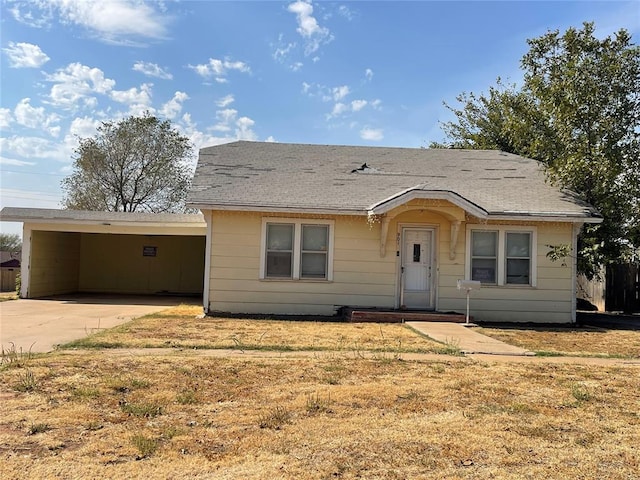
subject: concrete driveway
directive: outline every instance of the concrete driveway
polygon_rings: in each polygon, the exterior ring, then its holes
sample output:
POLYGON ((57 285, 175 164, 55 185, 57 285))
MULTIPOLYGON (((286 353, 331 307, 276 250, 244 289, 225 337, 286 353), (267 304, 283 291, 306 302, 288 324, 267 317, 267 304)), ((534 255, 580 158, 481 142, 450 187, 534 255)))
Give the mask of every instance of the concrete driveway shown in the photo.
POLYGON ((135 318, 159 311, 181 303, 200 304, 200 299, 166 296, 86 295, 67 295, 41 299, 23 299, 0 302, 0 345, 6 350, 14 345, 17 351, 47 352, 53 350, 56 345, 84 337, 99 330, 113 327, 135 318))

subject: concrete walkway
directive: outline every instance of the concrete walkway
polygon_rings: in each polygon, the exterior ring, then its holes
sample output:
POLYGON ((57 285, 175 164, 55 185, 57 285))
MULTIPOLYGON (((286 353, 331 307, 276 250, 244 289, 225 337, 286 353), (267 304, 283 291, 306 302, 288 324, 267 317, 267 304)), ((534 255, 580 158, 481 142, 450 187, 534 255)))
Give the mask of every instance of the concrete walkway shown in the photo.
POLYGON ((418 332, 439 342, 447 344, 459 348, 462 353, 467 354, 484 354, 499 355, 522 356, 533 356, 535 353, 508 344, 481 334, 475 331, 474 327, 464 326, 458 323, 432 322, 406 322, 406 325, 418 332))

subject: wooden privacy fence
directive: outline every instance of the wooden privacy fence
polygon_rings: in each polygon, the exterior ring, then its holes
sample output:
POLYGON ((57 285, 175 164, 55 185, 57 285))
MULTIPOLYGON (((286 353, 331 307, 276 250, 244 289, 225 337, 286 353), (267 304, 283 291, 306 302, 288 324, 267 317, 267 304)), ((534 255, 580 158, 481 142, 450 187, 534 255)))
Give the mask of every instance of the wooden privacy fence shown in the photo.
POLYGON ((20 267, 14 268, 8 268, 2 267, 0 270, 0 292, 16 291, 16 279, 17 275, 20 271, 20 267))
POLYGON ((615 264, 607 266, 606 275, 605 305, 607 311, 621 311, 625 313, 633 313, 640 312, 640 269, 638 264, 615 264))

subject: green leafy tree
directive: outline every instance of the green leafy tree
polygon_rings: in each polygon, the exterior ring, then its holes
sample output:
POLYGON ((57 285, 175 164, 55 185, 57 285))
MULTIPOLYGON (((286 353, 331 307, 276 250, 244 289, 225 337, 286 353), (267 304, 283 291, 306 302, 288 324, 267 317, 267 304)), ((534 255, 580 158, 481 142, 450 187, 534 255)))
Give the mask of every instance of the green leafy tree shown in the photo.
POLYGON ((103 122, 94 138, 80 139, 73 165, 73 173, 62 181, 62 188, 65 193, 63 204, 65 208, 102 211, 149 212, 183 212, 185 208, 185 199, 192 175, 191 161, 193 149, 188 139, 177 132, 168 120, 162 121, 147 113, 140 117, 128 117, 118 122, 103 122))
POLYGON ((539 160, 545 167, 551 182, 575 192, 599 210, 605 219, 601 225, 586 225, 580 237, 578 257, 578 270, 590 277, 596 273, 599 265, 631 256, 634 248, 640 245, 640 48, 631 42, 631 36, 623 29, 601 40, 594 36, 594 23, 584 23, 582 29, 571 28, 561 35, 557 30, 528 41, 529 49, 520 62, 524 75, 522 86, 504 85, 500 80, 485 94, 462 93, 456 99, 461 106, 457 108, 446 105, 455 115, 455 120, 442 124, 448 140, 443 144, 431 144, 432 147, 499 149, 539 160))
POLYGON ((22 242, 20 236, 17 234, 10 234, 0 233, 0 251, 14 253, 21 251, 22 247, 22 242))

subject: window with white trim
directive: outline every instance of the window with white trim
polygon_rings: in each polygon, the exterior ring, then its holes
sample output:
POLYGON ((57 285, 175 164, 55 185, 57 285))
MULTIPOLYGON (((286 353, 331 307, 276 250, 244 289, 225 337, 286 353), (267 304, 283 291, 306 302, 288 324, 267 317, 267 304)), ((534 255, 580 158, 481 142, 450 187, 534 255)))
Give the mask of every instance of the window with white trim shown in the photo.
POLYGON ((467 278, 480 281, 484 285, 513 285, 536 286, 536 262, 533 253, 535 242, 536 230, 532 227, 508 226, 489 226, 485 227, 468 225, 467 258, 467 278))
POLYGON ((319 220, 306 220, 263 218, 262 263, 260 273, 260 279, 327 280, 332 280, 332 261, 333 221, 319 220))

